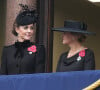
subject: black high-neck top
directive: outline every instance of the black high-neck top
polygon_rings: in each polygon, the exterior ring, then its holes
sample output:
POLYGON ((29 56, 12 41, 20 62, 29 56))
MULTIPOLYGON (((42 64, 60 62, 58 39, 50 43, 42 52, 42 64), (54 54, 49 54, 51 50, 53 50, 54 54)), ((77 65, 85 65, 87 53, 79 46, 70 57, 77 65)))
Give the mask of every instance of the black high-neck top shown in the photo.
POLYGON ((24 49, 29 47, 30 46, 35 44, 33 43, 28 40, 27 40, 23 42, 16 41, 18 42, 15 42, 15 48, 17 49, 15 55, 15 59, 19 54, 21 58, 24 56, 24 49))
POLYGON ((29 41, 20 42, 16 41, 18 42, 15 42, 15 44, 9 46, 5 46, 3 49, 2 55, 1 66, 1 70, 2 74, 10 75, 11 74, 25 74, 38 73, 45 72, 45 50, 43 45, 33 43, 29 41), (30 48, 31 51, 28 51, 30 50, 27 48, 30 48), (33 50, 35 49, 35 51, 32 51, 33 50))
POLYGON ((87 50, 84 50, 85 55, 81 56, 83 57, 79 56, 79 54, 81 51, 73 56, 69 58, 67 58, 68 52, 63 53, 60 57, 59 62, 58 60, 57 70, 55 71, 60 72, 75 71, 91 70, 93 70, 95 69, 95 60, 93 51, 89 49, 85 49, 87 50))

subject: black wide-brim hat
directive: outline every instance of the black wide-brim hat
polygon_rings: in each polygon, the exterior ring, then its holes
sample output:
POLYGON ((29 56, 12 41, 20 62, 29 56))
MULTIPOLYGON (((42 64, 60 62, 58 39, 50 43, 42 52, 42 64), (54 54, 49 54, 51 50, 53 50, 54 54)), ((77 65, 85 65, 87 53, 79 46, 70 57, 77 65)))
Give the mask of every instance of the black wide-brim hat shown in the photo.
POLYGON ((64 27, 56 28, 52 28, 53 31, 68 32, 73 32, 82 34, 95 35, 97 33, 87 31, 87 24, 83 23, 85 22, 80 22, 71 20, 67 20, 65 21, 64 22, 64 27))

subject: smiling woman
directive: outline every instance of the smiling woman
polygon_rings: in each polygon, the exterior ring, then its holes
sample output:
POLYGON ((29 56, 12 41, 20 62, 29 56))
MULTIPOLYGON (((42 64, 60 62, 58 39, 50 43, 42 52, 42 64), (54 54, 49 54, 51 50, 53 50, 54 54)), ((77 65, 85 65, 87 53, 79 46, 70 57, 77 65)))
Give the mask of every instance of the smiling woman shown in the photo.
POLYGON ((35 32, 34 28, 34 24, 29 24, 31 25, 27 25, 16 27, 16 30, 13 31, 13 34, 18 36, 18 40, 22 42, 25 40, 30 40, 33 35, 35 32))
POLYGON ((45 70, 45 50, 43 45, 38 44, 31 42, 30 41, 32 37, 35 33, 35 25, 37 22, 37 18, 36 11, 32 9, 30 9, 27 5, 23 5, 21 4, 19 5, 23 8, 22 9, 17 16, 13 25, 13 29, 12 33, 16 36, 17 36, 17 40, 14 44, 9 46, 5 46, 2 53, 1 68, 2 74, 10 75, 11 74, 26 74, 37 73, 44 72, 45 70))

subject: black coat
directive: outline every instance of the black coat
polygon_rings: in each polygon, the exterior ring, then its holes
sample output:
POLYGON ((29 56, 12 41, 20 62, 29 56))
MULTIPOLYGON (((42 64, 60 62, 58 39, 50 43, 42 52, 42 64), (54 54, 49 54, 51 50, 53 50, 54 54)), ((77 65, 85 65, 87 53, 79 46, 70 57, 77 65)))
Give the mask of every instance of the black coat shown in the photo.
POLYGON ((11 74, 27 74, 36 73, 40 73, 45 72, 45 50, 43 45, 37 45, 32 43, 28 41, 26 41, 22 43, 20 42, 16 42, 15 44, 8 46, 4 47, 3 50, 2 56, 1 69, 2 74, 10 75, 11 74), (33 52, 33 53, 29 51, 28 52, 28 48, 32 46, 33 45, 37 46, 36 47, 36 52, 33 52))
POLYGON ((55 71, 60 72, 75 71, 91 70, 93 70, 95 69, 95 59, 93 51, 89 49, 84 50, 85 52, 85 56, 80 58, 79 55, 80 52, 73 56, 69 58, 67 58, 68 52, 64 53, 61 55, 57 66, 57 70, 55 71))

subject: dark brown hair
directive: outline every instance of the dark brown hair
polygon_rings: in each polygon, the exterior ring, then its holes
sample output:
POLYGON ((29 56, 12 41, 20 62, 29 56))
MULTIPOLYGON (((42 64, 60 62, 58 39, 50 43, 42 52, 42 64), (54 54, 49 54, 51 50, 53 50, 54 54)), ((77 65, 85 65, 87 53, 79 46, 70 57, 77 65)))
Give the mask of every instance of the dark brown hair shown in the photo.
POLYGON ((16 31, 16 26, 18 29, 19 25, 18 26, 15 19, 15 22, 13 24, 13 30, 12 31, 13 35, 17 36, 18 34, 16 31))

